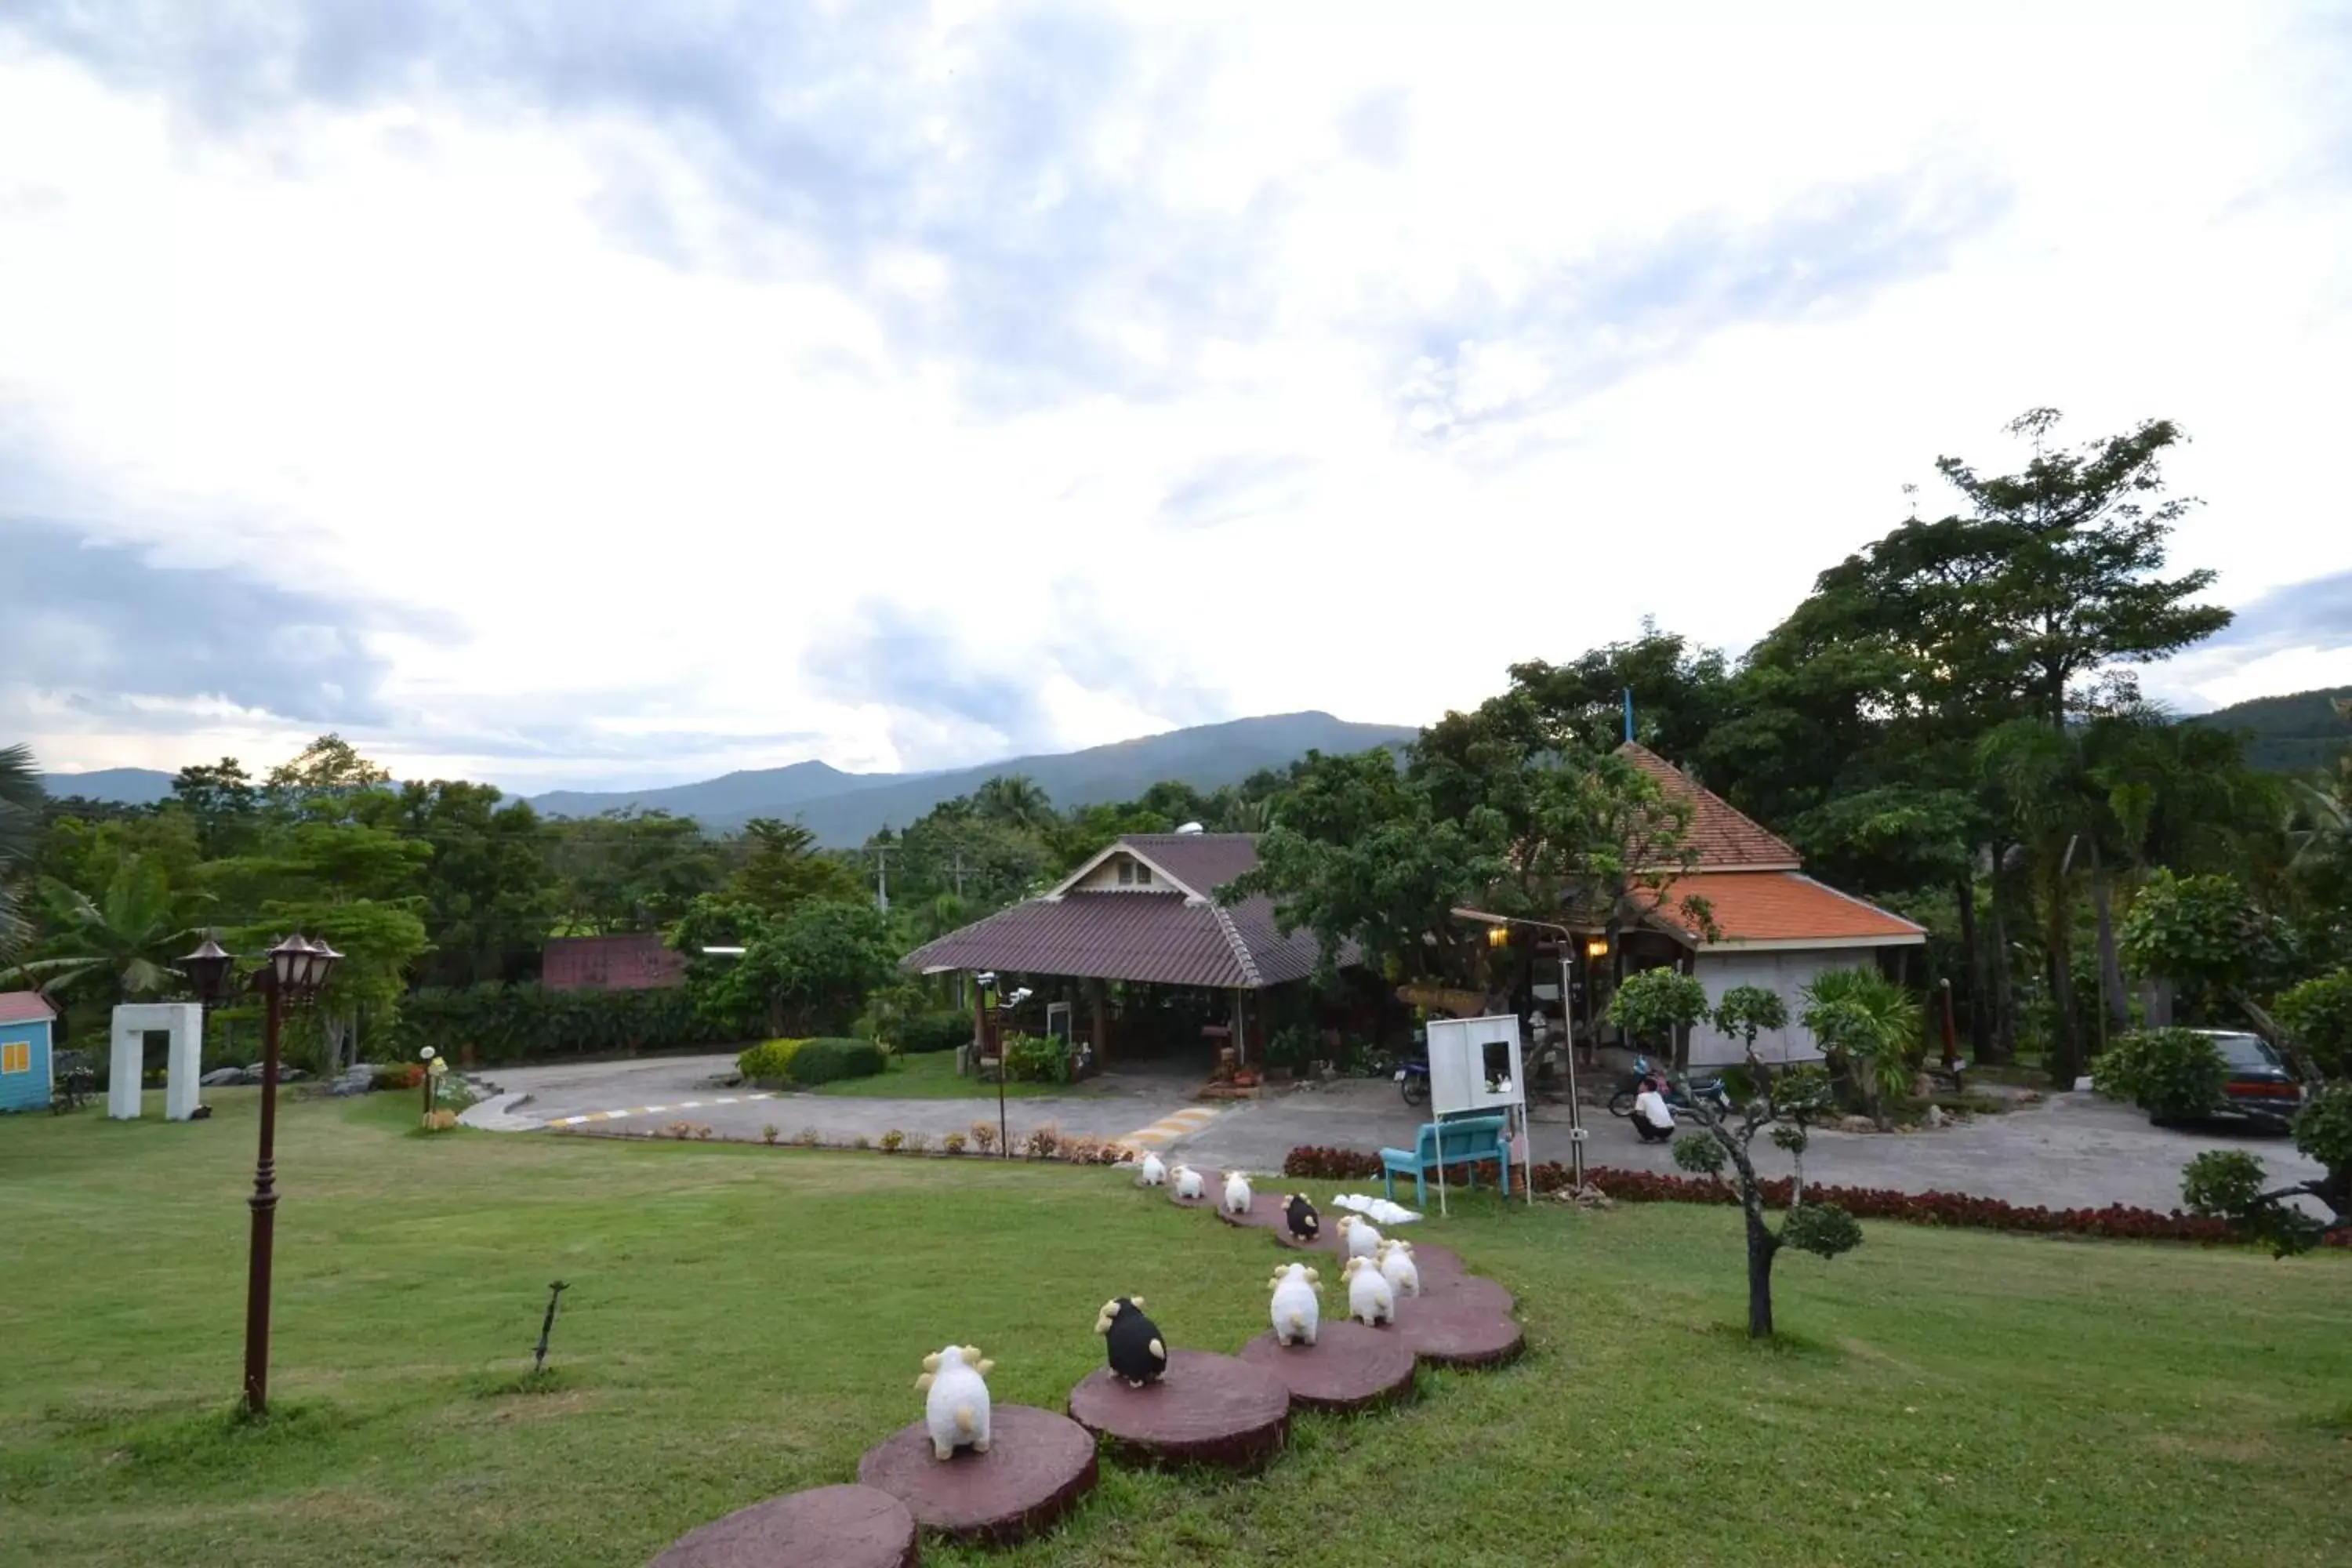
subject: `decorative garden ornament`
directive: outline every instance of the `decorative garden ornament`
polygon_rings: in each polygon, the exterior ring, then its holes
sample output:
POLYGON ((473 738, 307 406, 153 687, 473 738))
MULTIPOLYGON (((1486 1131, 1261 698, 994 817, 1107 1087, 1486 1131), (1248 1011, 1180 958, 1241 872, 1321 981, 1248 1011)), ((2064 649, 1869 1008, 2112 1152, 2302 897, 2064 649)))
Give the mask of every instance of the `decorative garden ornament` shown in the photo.
POLYGON ((976 1454, 987 1454, 990 1446, 991 1398, 984 1378, 992 1368, 992 1361, 982 1359, 978 1347, 950 1345, 924 1359, 924 1371, 915 1386, 927 1391, 926 1423, 937 1460, 949 1460, 959 1447, 970 1447, 976 1454))

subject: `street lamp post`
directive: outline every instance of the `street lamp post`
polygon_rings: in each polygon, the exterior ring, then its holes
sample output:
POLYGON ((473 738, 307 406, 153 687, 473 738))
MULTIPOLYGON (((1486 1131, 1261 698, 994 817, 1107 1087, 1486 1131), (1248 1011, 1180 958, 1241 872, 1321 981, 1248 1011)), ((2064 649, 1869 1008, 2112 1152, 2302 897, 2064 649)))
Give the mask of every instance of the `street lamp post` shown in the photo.
MULTIPOLYGON (((285 1007, 314 1001, 342 956, 325 941, 310 942, 296 932, 271 948, 250 983, 265 998, 264 1076, 254 1189, 247 1200, 251 1216, 244 1379, 245 1406, 249 1415, 266 1415, 276 1194, 274 1163, 275 1115, 280 1061, 280 1032, 285 1007)), ((181 962, 207 1009, 228 999, 236 959, 209 937, 181 962)))

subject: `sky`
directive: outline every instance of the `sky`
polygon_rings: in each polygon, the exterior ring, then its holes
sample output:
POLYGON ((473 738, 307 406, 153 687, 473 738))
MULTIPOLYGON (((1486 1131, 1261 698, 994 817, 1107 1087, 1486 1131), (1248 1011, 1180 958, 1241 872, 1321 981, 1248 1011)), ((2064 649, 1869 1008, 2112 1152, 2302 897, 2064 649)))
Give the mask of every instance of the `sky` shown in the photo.
POLYGON ((331 729, 404 775, 485 777, 514 790, 655 784, 816 757, 847 769, 942 768, 1269 711, 1416 724, 1492 694, 1513 660, 1565 658, 1658 624, 1737 653, 1786 615, 1818 572, 1902 521, 1951 510, 1937 456, 2005 472, 2026 455, 2002 428, 2028 406, 2058 406, 2075 441, 2169 417, 2190 434, 2167 475, 2202 503, 2176 535, 2175 565, 2212 567, 2237 626, 2143 682, 2183 710, 2352 679, 2352 542, 2340 474, 2352 344, 2352 5, 1648 5, 635 4, 625 0, 387 0, 365 5, 9 0, 0 26, 0 740, 26 739, 51 771, 281 759, 331 729))

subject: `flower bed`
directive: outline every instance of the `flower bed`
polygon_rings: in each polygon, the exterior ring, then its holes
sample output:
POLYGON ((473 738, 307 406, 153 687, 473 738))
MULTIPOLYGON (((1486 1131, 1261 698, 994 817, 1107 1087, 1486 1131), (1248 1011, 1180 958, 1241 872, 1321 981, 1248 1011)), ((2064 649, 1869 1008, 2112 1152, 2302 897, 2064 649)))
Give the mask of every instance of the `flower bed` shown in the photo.
MULTIPOLYGON (((2117 1205, 2101 1208, 2053 1208, 1944 1192, 1915 1194, 1895 1190, 1809 1184, 1808 1199, 1839 1206, 1857 1218, 2020 1233, 2216 1243, 2243 1240, 2223 1221, 2117 1205)), ((1713 1179, 1589 1165, 1586 1181, 1615 1201, 1736 1205, 1739 1199, 1731 1186, 1713 1179)), ((1343 1149, 1300 1145, 1285 1159, 1284 1174, 1329 1180, 1351 1180, 1381 1173, 1378 1157, 1343 1149)), ((1535 1165, 1532 1181, 1538 1193, 1556 1192, 1569 1185, 1569 1169, 1556 1162, 1535 1165)), ((1776 1178, 1763 1183, 1767 1204, 1785 1208, 1791 1192, 1789 1178, 1776 1178)), ((1473 1172, 1482 1184, 1493 1184, 1497 1173, 1489 1161, 1473 1172)), ((2326 1245, 2352 1247, 2352 1232, 2331 1232, 2326 1245)))

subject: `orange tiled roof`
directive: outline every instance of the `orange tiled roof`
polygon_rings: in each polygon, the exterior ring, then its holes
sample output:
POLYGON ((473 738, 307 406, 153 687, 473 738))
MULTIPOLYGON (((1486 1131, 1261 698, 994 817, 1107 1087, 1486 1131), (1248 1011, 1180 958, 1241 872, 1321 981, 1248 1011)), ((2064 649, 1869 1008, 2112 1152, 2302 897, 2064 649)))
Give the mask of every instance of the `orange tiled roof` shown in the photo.
POLYGON ((1822 945, 1896 943, 1924 941, 1925 928, 1795 872, 1742 871, 1685 875, 1672 882, 1654 920, 1687 937, 1696 937, 1678 906, 1685 897, 1706 899, 1720 933, 1718 945, 1760 942, 1822 945))
POLYGON ((1802 859, 1790 845, 1695 783, 1668 762, 1637 743, 1627 741, 1617 752, 1655 780, 1670 797, 1687 801, 1694 810, 1689 826, 1690 842, 1698 853, 1694 869, 1702 872, 1743 869, 1795 869, 1802 859))

